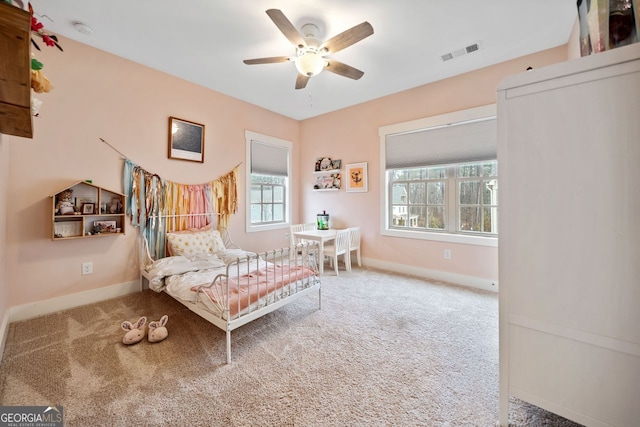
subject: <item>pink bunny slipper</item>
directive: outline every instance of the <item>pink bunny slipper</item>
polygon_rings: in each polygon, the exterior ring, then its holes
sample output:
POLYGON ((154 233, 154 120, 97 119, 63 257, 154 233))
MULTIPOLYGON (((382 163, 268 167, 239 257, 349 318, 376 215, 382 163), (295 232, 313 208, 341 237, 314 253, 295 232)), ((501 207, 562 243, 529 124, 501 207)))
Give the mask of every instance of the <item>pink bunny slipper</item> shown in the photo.
POLYGON ((168 315, 163 315, 159 321, 153 321, 149 323, 148 342, 154 343, 159 342, 163 340, 168 336, 168 332, 165 326, 168 320, 168 315))
POLYGON ((131 322, 127 321, 122 322, 121 328, 127 332, 122 340, 125 345, 130 345, 135 344, 139 342, 144 338, 145 332, 145 326, 147 318, 143 316, 138 319, 138 321, 133 324, 131 322))

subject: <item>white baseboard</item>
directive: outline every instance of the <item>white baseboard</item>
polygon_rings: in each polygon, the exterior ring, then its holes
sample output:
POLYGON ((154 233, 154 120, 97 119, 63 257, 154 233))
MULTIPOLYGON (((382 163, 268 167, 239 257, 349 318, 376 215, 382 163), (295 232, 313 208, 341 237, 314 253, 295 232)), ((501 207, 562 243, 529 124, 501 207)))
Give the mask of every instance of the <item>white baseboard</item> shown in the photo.
POLYGON ((390 271, 403 274, 407 274, 423 278, 446 282, 462 286, 497 292, 499 288, 497 280, 462 275, 448 272, 401 264, 363 257, 362 260, 363 265, 378 269, 390 271))
POLYGON ((92 303, 121 296, 140 291, 140 282, 139 280, 119 284, 63 296, 12 307, 8 310, 9 316, 9 322, 20 321, 92 303))
POLYGON ((9 309, 7 309, 3 317, 2 322, 0 325, 0 364, 4 354, 5 345, 8 333, 9 325, 10 322, 9 317, 9 309))

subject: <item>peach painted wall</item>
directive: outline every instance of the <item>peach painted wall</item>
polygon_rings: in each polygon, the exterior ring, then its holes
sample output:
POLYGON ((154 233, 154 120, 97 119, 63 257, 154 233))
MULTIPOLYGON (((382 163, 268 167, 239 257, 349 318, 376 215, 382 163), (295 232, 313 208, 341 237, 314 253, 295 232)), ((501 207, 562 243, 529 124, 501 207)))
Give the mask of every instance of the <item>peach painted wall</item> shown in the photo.
POLYGON ((516 73, 524 72, 528 66, 536 68, 567 60, 567 46, 556 48, 378 99, 349 108, 302 121, 300 137, 302 144, 300 163, 302 221, 314 221, 316 214, 325 210, 331 215, 332 225, 338 228, 357 225, 361 226, 363 255, 370 263, 383 262, 434 270, 495 281, 498 277, 498 255, 496 247, 485 247, 392 237, 380 236, 380 188, 379 127, 495 103, 497 86, 504 77, 516 73), (369 191, 365 193, 329 192, 314 192, 312 188, 315 177, 312 172, 315 159, 324 156, 342 160, 343 164, 357 162, 368 162, 369 191), (443 256, 444 249, 452 249, 452 260, 445 260, 443 256))
MULTIPOLYGON (((3 240, 6 263, 4 274, 0 266, 1 295, 5 288, 8 307, 138 280, 138 232, 130 226, 126 235, 52 242, 51 238, 50 196, 75 181, 88 179, 108 189, 122 191, 122 158, 98 139, 104 138, 140 166, 169 180, 184 183, 202 183, 220 176, 245 159, 244 131, 249 130, 294 142, 292 184, 294 222, 314 220, 317 213, 325 209, 331 214, 335 228, 358 223, 363 229, 363 253, 366 258, 491 279, 497 278, 497 253, 496 249, 449 244, 455 258, 445 263, 442 259, 443 244, 379 236, 379 188, 378 127, 495 102, 495 87, 505 75, 523 71, 529 65, 537 67, 566 59, 566 46, 383 98, 319 117, 299 122, 61 37, 65 53, 49 48, 38 55, 45 65, 44 72, 54 84, 53 92, 37 95, 44 103, 36 120, 33 140, 3 135, 1 157, 3 169, 7 230, 3 240), (343 163, 367 161, 369 165, 369 193, 328 192, 315 194, 311 189, 315 176, 310 172, 316 157, 324 155, 343 159, 343 163), (167 159, 167 118, 172 115, 205 124, 205 164, 167 159), (94 262, 94 275, 81 276, 81 263, 94 262)), ((244 232, 244 208, 245 167, 242 163, 239 176, 240 209, 231 222, 231 234, 239 245, 256 251, 284 244, 283 230, 248 234, 244 232)))
POLYGON ((36 119, 33 140, 4 136, 3 144, 8 146, 8 165, 6 258, 7 262, 8 302, 12 306, 138 280, 138 231, 129 225, 127 235, 57 241, 51 241, 51 195, 79 180, 91 179, 95 185, 122 192, 123 158, 98 139, 102 137, 137 164, 167 180, 188 184, 204 183, 223 175, 241 162, 238 185, 241 208, 231 221, 231 233, 237 243, 246 248, 261 250, 284 244, 281 232, 244 233, 245 129, 294 142, 293 159, 298 156, 299 122, 73 41, 61 38, 64 53, 49 48, 37 55, 45 65, 44 72, 55 88, 49 93, 36 95, 44 102, 36 119), (167 159, 168 119, 170 115, 205 124, 205 164, 167 159), (94 275, 81 276, 81 264, 87 261, 94 262, 94 275))

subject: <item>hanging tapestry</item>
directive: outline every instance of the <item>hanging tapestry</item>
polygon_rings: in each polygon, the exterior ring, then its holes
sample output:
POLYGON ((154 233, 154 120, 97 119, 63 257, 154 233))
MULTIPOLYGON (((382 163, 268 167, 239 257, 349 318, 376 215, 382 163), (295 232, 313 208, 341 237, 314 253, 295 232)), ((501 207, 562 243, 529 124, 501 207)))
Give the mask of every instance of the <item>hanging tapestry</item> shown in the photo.
POLYGON ((164 256, 165 246, 165 236, 167 232, 206 227, 213 223, 219 228, 227 228, 230 215, 237 212, 238 201, 237 194, 237 166, 230 172, 215 180, 202 184, 182 184, 164 180, 159 175, 151 173, 133 163, 129 159, 125 159, 124 178, 124 191, 127 198, 127 214, 131 219, 132 225, 139 227, 142 235, 146 238, 149 251, 152 257, 164 256))

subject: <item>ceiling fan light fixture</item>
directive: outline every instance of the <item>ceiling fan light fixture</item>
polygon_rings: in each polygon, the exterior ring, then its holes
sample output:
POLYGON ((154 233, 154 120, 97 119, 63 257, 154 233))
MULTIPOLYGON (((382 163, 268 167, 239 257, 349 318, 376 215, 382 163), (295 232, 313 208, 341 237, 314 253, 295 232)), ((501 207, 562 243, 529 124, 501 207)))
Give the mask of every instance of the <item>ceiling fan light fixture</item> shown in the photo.
POLYGON ((319 38, 319 29, 317 25, 309 23, 302 26, 302 31, 298 31, 287 17, 278 9, 268 9, 266 13, 284 36, 289 40, 296 50, 295 56, 288 57, 284 56, 246 59, 242 62, 248 65, 293 62, 298 72, 296 79, 295 89, 301 89, 305 88, 310 78, 320 73, 325 68, 332 73, 355 80, 359 79, 363 76, 364 72, 341 62, 327 58, 328 54, 334 54, 368 37, 374 33, 373 28, 369 22, 365 21, 323 42, 319 38))
POLYGON ((314 76, 318 74, 324 69, 325 63, 325 59, 320 55, 314 52, 308 51, 307 52, 297 57, 295 61, 295 65, 299 73, 310 77, 314 76))

